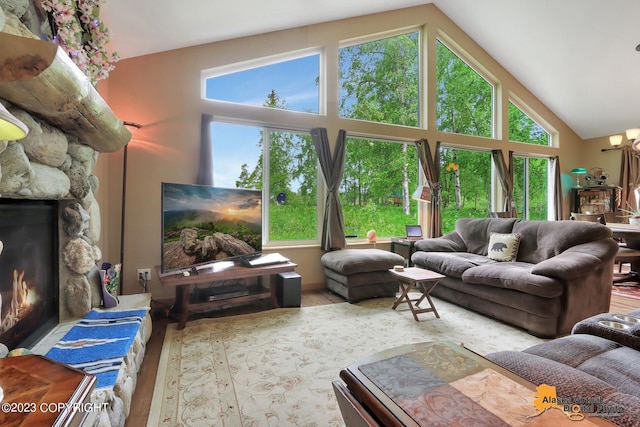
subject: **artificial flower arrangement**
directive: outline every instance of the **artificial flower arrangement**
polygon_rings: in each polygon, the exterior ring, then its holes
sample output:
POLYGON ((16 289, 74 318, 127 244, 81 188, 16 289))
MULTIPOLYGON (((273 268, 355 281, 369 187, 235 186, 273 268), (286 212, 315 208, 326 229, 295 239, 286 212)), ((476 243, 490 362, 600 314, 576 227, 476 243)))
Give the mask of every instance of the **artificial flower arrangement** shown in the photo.
POLYGON ((108 54, 105 47, 109 40, 109 30, 99 18, 100 6, 106 0, 41 0, 42 8, 49 14, 52 24, 52 29, 54 40, 70 57, 79 68, 91 81, 95 85, 98 81, 106 78, 115 67, 113 63, 119 59, 117 53, 108 54))

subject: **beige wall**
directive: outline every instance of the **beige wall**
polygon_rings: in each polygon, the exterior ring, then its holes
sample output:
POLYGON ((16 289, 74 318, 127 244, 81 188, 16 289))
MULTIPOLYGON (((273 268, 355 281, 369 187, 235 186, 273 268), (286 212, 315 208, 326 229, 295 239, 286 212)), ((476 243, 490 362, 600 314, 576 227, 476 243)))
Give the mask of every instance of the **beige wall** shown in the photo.
MULTIPOLYGON (((433 57, 435 35, 443 32, 480 63, 499 82, 498 97, 500 116, 506 124, 507 93, 512 92, 534 109, 559 136, 556 147, 527 146, 508 142, 506 138, 482 139, 458 135, 446 135, 435 131, 435 110, 427 107, 424 119, 429 129, 397 129, 394 135, 409 141, 425 137, 430 141, 440 140, 469 147, 495 148, 548 155, 559 155, 564 173, 575 167, 606 166, 600 159, 613 163, 617 153, 600 153, 601 140, 583 141, 557 117, 535 98, 432 4, 408 9, 182 49, 120 61, 101 91, 119 118, 142 123, 144 128, 134 131, 128 150, 124 260, 125 294, 140 291, 136 281, 136 268, 154 267, 160 263, 161 223, 160 182, 195 183, 197 175, 200 138, 200 115, 204 112, 216 115, 230 114, 235 108, 200 100, 200 71, 229 63, 324 45, 327 55, 327 72, 330 78, 337 63, 337 47, 340 40, 412 26, 425 26, 425 40, 429 55, 433 57)), ((97 169, 101 184, 104 259, 117 261, 120 257, 120 220, 123 150, 117 153, 102 155, 97 169)), ((376 125, 337 118, 337 89, 334 84, 327 93, 328 109, 326 115, 299 120, 300 126, 311 128, 317 126, 326 127, 332 141, 340 128, 371 135, 385 133, 376 125)), ((322 252, 317 246, 277 250, 298 263, 304 289, 323 286, 324 278, 319 261, 322 252)), ((286 111, 256 111, 242 110, 249 120, 276 122, 288 117, 286 111)), ((173 291, 161 287, 154 271, 149 289, 155 298, 172 297, 173 291)), ((434 78, 427 80, 427 105, 435 105, 434 78)), ((427 63, 429 69, 435 69, 433 63, 427 63)), ((389 248, 384 244, 378 244, 378 248, 389 248)))

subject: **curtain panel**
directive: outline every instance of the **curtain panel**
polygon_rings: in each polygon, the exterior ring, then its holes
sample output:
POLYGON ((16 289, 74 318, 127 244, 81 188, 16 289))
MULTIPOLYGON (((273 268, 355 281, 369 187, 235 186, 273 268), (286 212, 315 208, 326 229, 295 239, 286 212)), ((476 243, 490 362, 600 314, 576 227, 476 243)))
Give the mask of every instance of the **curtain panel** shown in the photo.
POLYGON ((553 190, 552 197, 554 205, 553 207, 551 220, 561 220, 564 218, 563 199, 562 195, 563 195, 561 176, 560 160, 558 156, 554 156, 550 158, 551 166, 551 171, 553 186, 553 190))
POLYGON ((415 142, 418 155, 424 174, 431 192, 431 201, 428 205, 429 216, 427 230, 428 228, 428 236, 433 238, 442 236, 443 232, 442 223, 442 215, 440 209, 441 185, 440 180, 440 141, 436 141, 435 154, 435 158, 432 156, 428 141, 424 138, 415 142))
POLYGON ((509 166, 505 162, 502 150, 492 150, 491 153, 495 168, 504 194, 503 211, 510 213, 510 217, 516 217, 517 215, 515 207, 515 202, 513 196, 514 185, 513 180, 513 151, 509 151, 509 166))
POLYGON ((335 150, 332 157, 326 128, 315 128, 311 130, 311 135, 315 146, 324 180, 328 192, 326 197, 321 241, 321 246, 322 250, 326 251, 342 249, 346 247, 346 240, 344 230, 344 222, 343 213, 338 191, 343 177, 345 164, 346 131, 340 130, 337 138, 335 150))
POLYGON ((201 143, 200 150, 199 169, 196 183, 200 185, 206 185, 213 186, 213 156, 211 132, 211 124, 213 120, 213 116, 205 114, 201 115, 201 143))
POLYGON ((620 185, 621 189, 620 200, 620 205, 621 209, 635 209, 638 205, 638 190, 640 187, 640 161, 637 156, 638 153, 629 146, 623 146, 622 151, 620 173, 620 185))

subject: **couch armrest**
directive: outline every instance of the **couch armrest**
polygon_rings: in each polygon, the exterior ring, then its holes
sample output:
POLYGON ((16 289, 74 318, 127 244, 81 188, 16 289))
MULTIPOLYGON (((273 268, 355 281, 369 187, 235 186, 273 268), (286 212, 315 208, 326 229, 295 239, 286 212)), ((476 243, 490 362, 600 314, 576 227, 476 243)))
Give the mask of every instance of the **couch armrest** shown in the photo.
POLYGON ((427 252, 467 252, 466 246, 462 240, 456 232, 453 232, 438 238, 429 238, 417 241, 414 246, 415 246, 416 250, 427 252))
POLYGON ((555 256, 534 265, 531 270, 532 274, 556 277, 568 280, 574 279, 583 276, 600 264, 612 262, 618 250, 617 243, 612 239, 603 239, 598 241, 590 242, 574 246, 555 256))

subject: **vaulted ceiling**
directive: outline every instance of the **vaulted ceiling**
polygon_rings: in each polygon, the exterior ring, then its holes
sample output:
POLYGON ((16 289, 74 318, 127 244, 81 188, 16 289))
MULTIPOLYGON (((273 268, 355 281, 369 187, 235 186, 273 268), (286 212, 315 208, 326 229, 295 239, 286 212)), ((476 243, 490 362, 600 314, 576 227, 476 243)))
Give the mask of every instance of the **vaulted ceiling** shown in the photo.
POLYGON ((640 2, 636 0, 407 0, 318 0, 311 2, 296 0, 238 0, 226 2, 206 0, 191 0, 184 2, 169 0, 108 0, 102 8, 102 17, 111 30, 112 41, 109 47, 125 58, 228 39, 429 3, 433 3, 502 65, 580 136, 585 139, 624 132, 627 128, 640 126, 640 52, 635 49, 640 43, 640 2))

